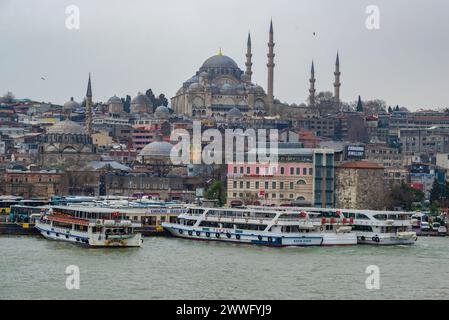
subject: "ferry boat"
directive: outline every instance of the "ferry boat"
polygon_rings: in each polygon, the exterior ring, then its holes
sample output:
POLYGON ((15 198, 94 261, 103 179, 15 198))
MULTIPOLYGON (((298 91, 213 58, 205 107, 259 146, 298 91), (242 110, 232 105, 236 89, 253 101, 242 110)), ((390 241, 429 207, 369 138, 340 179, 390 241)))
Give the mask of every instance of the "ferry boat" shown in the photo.
POLYGON ((353 220, 352 231, 357 234, 357 243, 362 244, 389 245, 414 244, 417 239, 417 234, 412 230, 413 222, 412 217, 414 213, 410 212, 388 211, 362 210, 336 209, 330 208, 278 207, 274 209, 283 211, 300 210, 307 210, 311 214, 313 213, 322 218, 342 217, 353 220))
POLYGON ((351 232, 350 220, 323 221, 305 211, 295 212, 285 212, 262 209, 213 208, 189 207, 186 212, 179 215, 175 223, 162 222, 162 227, 170 232, 173 236, 195 240, 208 240, 241 243, 280 247, 289 246, 332 246, 353 245, 357 244, 356 234, 351 232))
POLYGON ((128 220, 127 221, 125 214, 109 208, 62 206, 53 206, 42 213, 40 219, 36 221, 35 226, 46 239, 59 240, 92 247, 140 247, 142 243, 141 234, 134 230, 142 225, 128 220))

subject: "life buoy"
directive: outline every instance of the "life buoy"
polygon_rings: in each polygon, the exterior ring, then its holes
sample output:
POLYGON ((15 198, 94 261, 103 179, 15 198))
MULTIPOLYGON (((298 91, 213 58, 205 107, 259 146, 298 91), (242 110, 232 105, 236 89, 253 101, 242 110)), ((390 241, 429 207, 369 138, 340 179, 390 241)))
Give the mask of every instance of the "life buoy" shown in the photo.
POLYGON ((364 241, 365 241, 366 237, 365 239, 365 236, 361 236, 361 240, 364 241))
POLYGON ((324 229, 323 226, 321 226, 320 229, 321 233, 324 229))
POLYGON ((183 230, 181 229, 178 230, 179 234, 183 234, 183 230))
POLYGON ((196 236, 200 236, 201 234, 201 232, 200 231, 196 231, 196 236))
POLYGON ((231 234, 230 233, 226 233, 226 236, 227 238, 231 238, 231 234))
POLYGON ((217 233, 215 234, 216 238, 220 238, 220 233, 217 233))
POLYGON ((210 237, 210 233, 208 232, 205 233, 206 237, 210 237))
POLYGON ((377 243, 381 242, 380 241, 380 238, 376 236, 374 236, 372 237, 372 241, 373 241, 377 243))
POLYGON ((238 239, 239 241, 241 237, 238 233, 236 236, 237 241, 238 239))
POLYGON ((189 229, 188 233, 190 236, 194 233, 190 230, 189 229))
POLYGON ((272 237, 268 237, 268 242, 272 242, 272 237))
POLYGON ((258 237, 259 242, 260 240, 261 242, 263 238, 260 234, 258 237))
POLYGON ((378 243, 380 242, 380 238, 378 237, 377 236, 375 240, 377 244, 378 243))

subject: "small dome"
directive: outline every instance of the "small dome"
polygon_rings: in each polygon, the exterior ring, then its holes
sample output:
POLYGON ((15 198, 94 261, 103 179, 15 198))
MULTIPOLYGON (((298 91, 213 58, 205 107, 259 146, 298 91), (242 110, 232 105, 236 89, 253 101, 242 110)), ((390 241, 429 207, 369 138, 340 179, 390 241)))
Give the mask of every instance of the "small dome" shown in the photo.
POLYGON ((71 99, 65 103, 64 102, 63 109, 64 110, 74 110, 80 107, 79 103, 75 101, 73 97, 71 97, 71 99))
POLYGON ((196 90, 203 89, 203 86, 201 84, 197 83, 193 83, 189 85, 189 89, 192 90, 196 90))
POLYGON ((233 108, 229 111, 227 116, 229 117, 227 118, 241 118, 242 116, 242 112, 237 108, 235 107, 233 108))
POLYGON ((73 121, 69 120, 65 120, 56 123, 47 129, 47 133, 54 134, 80 134, 84 135, 87 134, 85 128, 79 124, 73 121))
POLYGON ((145 95, 141 93, 140 92, 137 96, 132 99, 131 104, 139 105, 143 105, 148 106, 146 105, 151 105, 151 102, 149 98, 145 95))
POLYGON ((139 156, 150 157, 170 157, 170 154, 173 146, 169 143, 164 141, 155 141, 153 142, 148 144, 140 151, 139 156))
POLYGON ((110 98, 109 99, 107 103, 109 104, 116 103, 123 104, 122 100, 118 97, 115 95, 110 98))
POLYGON ((258 85, 256 85, 252 87, 251 90, 256 93, 264 93, 264 89, 260 86, 258 85))
POLYGON ((203 71, 203 69, 212 68, 225 68, 238 69, 238 65, 236 63, 233 59, 229 57, 224 55, 218 54, 207 59, 203 64, 201 68, 203 71))
POLYGON ((187 83, 187 84, 190 83, 198 82, 199 79, 198 76, 194 75, 196 76, 193 76, 189 79, 186 81, 184 82, 187 83))
POLYGON ((154 113, 155 117, 161 119, 167 119, 170 115, 170 109, 165 106, 160 106, 158 107, 157 107, 154 113))

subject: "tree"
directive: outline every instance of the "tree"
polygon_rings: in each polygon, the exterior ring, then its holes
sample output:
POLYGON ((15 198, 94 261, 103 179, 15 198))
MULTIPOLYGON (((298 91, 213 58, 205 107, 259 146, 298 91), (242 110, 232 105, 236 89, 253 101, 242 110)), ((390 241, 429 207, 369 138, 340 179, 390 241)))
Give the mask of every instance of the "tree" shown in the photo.
POLYGON ((3 95, 3 98, 5 102, 10 103, 14 102, 15 97, 13 93, 9 91, 3 95))
POLYGON ((398 206, 405 207, 406 210, 411 210, 413 202, 421 202, 424 198, 424 193, 420 190, 412 188, 405 184, 401 184, 400 186, 398 185, 392 187, 390 194, 391 206, 394 207, 398 206))
POLYGON ((164 94, 162 93, 161 93, 158 98, 159 105, 168 106, 168 101, 164 94))
POLYGON ((130 111, 131 100, 131 96, 127 95, 126 94, 126 98, 121 98, 123 104, 124 110, 125 112, 129 113, 130 111))
POLYGON ((390 105, 388 108, 388 113, 391 113, 389 114, 393 113, 393 110, 390 105))
POLYGON ((321 115, 336 114, 339 110, 340 104, 336 102, 332 93, 332 92, 327 91, 325 92, 320 92, 316 95, 315 102, 315 106, 321 115))
POLYGON ((364 111, 363 104, 361 98, 361 96, 359 95, 357 104, 356 109, 357 112, 362 112, 364 111))
POLYGON ((211 200, 218 200, 219 205, 222 206, 226 203, 226 192, 223 181, 214 181, 210 186, 205 192, 205 198, 211 200))

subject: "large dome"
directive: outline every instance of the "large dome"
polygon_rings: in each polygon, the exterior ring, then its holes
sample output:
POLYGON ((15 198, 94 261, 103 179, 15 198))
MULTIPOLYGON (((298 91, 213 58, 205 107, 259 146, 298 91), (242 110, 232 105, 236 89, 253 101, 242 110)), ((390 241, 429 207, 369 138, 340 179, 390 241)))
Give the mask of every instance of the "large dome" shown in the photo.
POLYGON ((238 69, 238 66, 236 62, 231 58, 227 56, 218 54, 207 59, 203 64, 201 68, 201 69, 216 68, 227 68, 238 69))
POLYGON ((84 135, 87 134, 85 128, 77 123, 73 121, 69 120, 65 120, 56 123, 47 129, 48 134, 80 134, 84 135))
POLYGON ((161 141, 155 141, 153 142, 148 144, 140 151, 139 155, 141 156, 148 157, 169 158, 173 146, 169 142, 161 141))
POLYGON ((63 109, 64 110, 74 110, 80 107, 80 105, 75 101, 73 97, 71 97, 71 99, 65 103, 64 102, 63 109))

